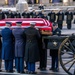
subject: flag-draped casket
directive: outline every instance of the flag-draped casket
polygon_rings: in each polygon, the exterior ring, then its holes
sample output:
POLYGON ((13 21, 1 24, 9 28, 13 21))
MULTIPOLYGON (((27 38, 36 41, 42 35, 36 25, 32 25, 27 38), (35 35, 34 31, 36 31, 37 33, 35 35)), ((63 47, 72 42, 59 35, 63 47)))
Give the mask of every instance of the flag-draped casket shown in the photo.
POLYGON ((21 21, 22 23, 22 27, 25 28, 29 27, 31 21, 32 22, 36 22, 36 26, 34 27, 39 28, 45 30, 45 29, 48 30, 52 30, 52 23, 47 20, 40 18, 8 18, 6 19, 0 20, 0 27, 1 29, 5 27, 5 23, 7 22, 11 22, 12 24, 12 28, 17 28, 16 23, 16 22, 21 21))

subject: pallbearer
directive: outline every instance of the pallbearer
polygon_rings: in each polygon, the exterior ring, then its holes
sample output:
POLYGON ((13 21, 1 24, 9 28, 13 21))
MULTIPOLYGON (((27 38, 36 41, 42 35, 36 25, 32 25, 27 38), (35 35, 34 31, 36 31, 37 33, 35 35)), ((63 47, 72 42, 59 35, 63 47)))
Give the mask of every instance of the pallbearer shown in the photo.
POLYGON ((39 46, 40 52, 39 50, 40 54, 40 64, 38 69, 43 70, 41 71, 45 71, 47 66, 47 47, 48 39, 43 39, 44 35, 45 37, 51 35, 52 34, 51 29, 52 31, 51 27, 46 27, 48 28, 40 28, 40 31, 41 37, 38 42, 39 42, 39 46))
POLYGON ((28 64, 28 72, 27 73, 33 74, 37 73, 35 71, 35 62, 39 61, 39 53, 38 40, 40 38, 40 34, 39 33, 35 28, 36 23, 35 22, 31 22, 30 25, 30 27, 24 30, 24 32, 23 36, 24 36, 26 41, 25 52, 25 59, 28 64))
POLYGON ((22 36, 23 32, 23 29, 21 27, 22 22, 16 22, 17 28, 15 29, 13 29, 13 34, 15 38, 15 59, 16 65, 15 63, 18 74, 19 73, 24 73, 24 49, 25 51, 24 46, 24 41, 22 36))
POLYGON ((73 18, 73 14, 71 10, 70 9, 64 14, 68 17, 66 18, 67 28, 70 29, 71 29, 71 25, 73 18))
POLYGON ((64 18, 64 14, 61 9, 57 14, 57 20, 58 26, 61 30, 63 26, 62 27, 64 18))
POLYGON ((6 22, 6 27, 1 31, 2 39, 3 43, 2 41, 2 59, 4 60, 5 68, 6 72, 13 72, 13 65, 14 51, 13 41, 13 37, 12 30, 9 28, 11 27, 11 23, 10 22, 6 22))

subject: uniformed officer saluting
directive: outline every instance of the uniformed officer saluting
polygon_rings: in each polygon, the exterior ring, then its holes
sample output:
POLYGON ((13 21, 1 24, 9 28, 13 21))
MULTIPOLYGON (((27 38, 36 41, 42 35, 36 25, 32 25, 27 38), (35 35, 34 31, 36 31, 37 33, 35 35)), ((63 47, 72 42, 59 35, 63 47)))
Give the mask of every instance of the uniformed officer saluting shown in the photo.
MULTIPOLYGON (((58 71, 58 49, 51 49, 50 51, 50 55, 52 58, 52 62, 50 70, 57 71, 58 71)), ((53 36, 56 35, 56 36, 60 36, 61 34, 61 32, 59 28, 58 29, 58 25, 59 24, 55 23, 53 25, 53 29, 52 33, 53 31, 53 36)))
POLYGON ((16 22, 17 28, 15 29, 13 29, 13 34, 15 38, 15 57, 16 65, 15 63, 17 71, 19 73, 24 73, 24 41, 22 36, 23 32, 23 29, 21 27, 22 22, 16 22))
POLYGON ((40 37, 39 30, 38 32, 35 28, 35 24, 37 24, 35 22, 31 22, 30 25, 30 27, 25 29, 23 35, 24 36, 26 41, 25 52, 25 60, 28 64, 28 72, 26 73, 35 74, 36 73, 35 70, 35 62, 39 61, 39 53, 38 40, 40 37))
POLYGON ((2 39, 3 43, 2 41, 2 59, 3 59, 5 64, 5 68, 6 72, 13 72, 13 65, 14 51, 13 41, 13 37, 12 30, 9 28, 11 27, 11 23, 10 22, 6 22, 6 27, 1 31, 2 39))

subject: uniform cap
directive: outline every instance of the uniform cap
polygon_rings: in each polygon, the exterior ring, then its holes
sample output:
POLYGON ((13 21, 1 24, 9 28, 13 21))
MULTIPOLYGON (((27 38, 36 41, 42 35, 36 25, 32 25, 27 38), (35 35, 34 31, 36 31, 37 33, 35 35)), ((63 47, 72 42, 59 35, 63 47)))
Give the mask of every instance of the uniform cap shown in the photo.
POLYGON ((18 24, 22 24, 22 22, 18 21, 19 22, 15 22, 18 24))
POLYGON ((30 25, 36 25, 36 22, 31 22, 30 25))
POLYGON ((6 22, 6 24, 12 25, 12 23, 10 22, 6 22))

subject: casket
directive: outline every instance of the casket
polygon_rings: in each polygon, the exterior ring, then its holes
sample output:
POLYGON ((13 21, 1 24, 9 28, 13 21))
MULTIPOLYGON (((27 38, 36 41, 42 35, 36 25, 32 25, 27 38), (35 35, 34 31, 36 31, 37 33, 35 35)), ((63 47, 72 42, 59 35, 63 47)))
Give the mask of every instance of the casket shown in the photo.
POLYGON ((21 21, 22 23, 22 27, 25 28, 29 27, 31 22, 36 22, 36 26, 34 27, 39 28, 44 28, 52 30, 52 23, 47 20, 40 18, 9 18, 1 20, 0 21, 0 28, 4 28, 5 26, 6 21, 7 22, 11 22, 12 24, 12 28, 17 28, 16 23, 16 22, 21 21))

